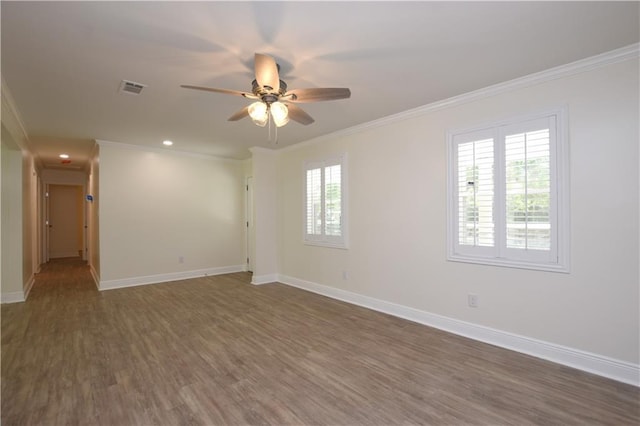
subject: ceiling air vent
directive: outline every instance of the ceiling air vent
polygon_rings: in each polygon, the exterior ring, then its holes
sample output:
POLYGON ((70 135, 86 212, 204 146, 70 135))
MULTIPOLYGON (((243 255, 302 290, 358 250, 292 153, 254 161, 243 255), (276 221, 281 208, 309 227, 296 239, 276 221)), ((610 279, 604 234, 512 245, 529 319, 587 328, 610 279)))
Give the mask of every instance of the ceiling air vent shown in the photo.
POLYGON ((141 92, 147 85, 126 80, 122 80, 119 88, 119 92, 128 94, 139 95, 141 92))

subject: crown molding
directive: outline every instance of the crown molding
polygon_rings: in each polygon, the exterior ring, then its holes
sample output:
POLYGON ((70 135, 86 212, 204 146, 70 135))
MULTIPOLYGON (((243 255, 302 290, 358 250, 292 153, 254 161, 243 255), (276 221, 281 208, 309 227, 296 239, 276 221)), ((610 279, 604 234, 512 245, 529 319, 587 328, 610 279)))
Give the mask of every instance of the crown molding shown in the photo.
POLYGON ((177 150, 170 148, 165 148, 153 147, 142 145, 137 145, 96 139, 95 142, 97 146, 110 146, 125 149, 149 152, 188 157, 219 161, 224 162, 237 163, 245 160, 221 157, 213 155, 177 150))
POLYGON ((33 149, 28 134, 15 103, 15 101, 3 77, 1 79, 1 100, 2 122, 10 133, 14 136, 16 143, 21 150, 29 152, 33 156, 35 164, 40 171, 44 168, 41 158, 36 153, 33 149))
POLYGON ((93 159, 99 153, 99 149, 98 144, 96 140, 92 140, 93 144, 89 155, 88 161, 86 161, 85 165, 82 169, 88 176, 91 172, 91 170, 93 159))
POLYGON ((334 132, 279 149, 278 152, 286 152, 334 139, 373 129, 425 115, 429 113, 464 104, 473 101, 490 97, 507 92, 524 88, 562 78, 591 71, 599 68, 633 59, 640 57, 640 43, 635 43, 624 47, 573 62, 507 81, 438 101, 372 121, 334 132))
POLYGON ((252 154, 258 153, 273 154, 277 152, 277 150, 266 148, 258 146, 256 146, 249 148, 249 150, 252 154))

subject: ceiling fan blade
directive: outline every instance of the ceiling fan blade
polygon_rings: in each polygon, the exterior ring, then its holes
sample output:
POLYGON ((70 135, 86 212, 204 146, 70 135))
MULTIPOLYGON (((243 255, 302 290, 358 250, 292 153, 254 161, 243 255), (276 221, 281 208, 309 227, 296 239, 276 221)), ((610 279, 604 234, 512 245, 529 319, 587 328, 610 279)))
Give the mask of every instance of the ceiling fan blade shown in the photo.
POLYGON ((295 121, 304 125, 308 125, 314 122, 315 120, 303 110, 299 107, 293 104, 287 104, 289 118, 295 121))
POLYGON ((258 97, 251 93, 238 91, 234 90, 224 89, 212 88, 199 86, 187 85, 182 85, 179 87, 190 89, 206 91, 217 93, 227 94, 241 96, 251 99, 258 99, 258 97))
POLYGON ((277 92, 280 90, 280 80, 277 65, 273 57, 257 53, 255 55, 255 74, 257 83, 262 87, 277 92))
POLYGON ((283 97, 283 99, 289 102, 307 103, 314 102, 336 100, 350 98, 351 94, 350 89, 346 88, 309 88, 307 89, 294 89, 287 92, 283 97))
POLYGON ((228 118, 228 121, 237 121, 247 116, 249 116, 249 114, 248 110, 249 106, 245 107, 228 118))

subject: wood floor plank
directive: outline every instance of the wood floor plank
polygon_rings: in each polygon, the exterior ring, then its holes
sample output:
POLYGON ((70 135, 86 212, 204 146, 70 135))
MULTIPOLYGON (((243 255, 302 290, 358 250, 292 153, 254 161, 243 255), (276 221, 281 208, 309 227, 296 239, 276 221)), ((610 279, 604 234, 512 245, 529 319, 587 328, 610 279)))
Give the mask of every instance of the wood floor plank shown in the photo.
POLYGON ((79 260, 62 259, 49 262, 38 276, 27 303, 2 305, 1 368, 1 425, 254 425, 382 425, 419 424, 442 425, 640 425, 640 390, 635 387, 461 337, 280 284, 250 286, 250 273, 238 273, 101 292, 97 292, 86 265, 79 260))

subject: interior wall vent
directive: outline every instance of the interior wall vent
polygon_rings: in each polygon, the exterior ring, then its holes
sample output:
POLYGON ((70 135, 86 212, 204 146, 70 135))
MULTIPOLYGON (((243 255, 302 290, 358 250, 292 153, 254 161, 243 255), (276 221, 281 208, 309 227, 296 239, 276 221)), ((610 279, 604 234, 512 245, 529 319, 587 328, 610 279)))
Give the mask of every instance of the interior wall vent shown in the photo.
POLYGON ((132 81, 122 80, 119 88, 119 92, 128 94, 139 95, 142 91, 148 85, 137 83, 132 81))

